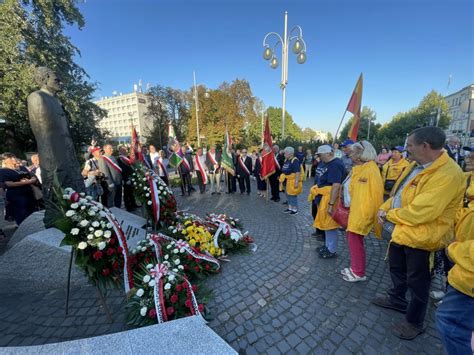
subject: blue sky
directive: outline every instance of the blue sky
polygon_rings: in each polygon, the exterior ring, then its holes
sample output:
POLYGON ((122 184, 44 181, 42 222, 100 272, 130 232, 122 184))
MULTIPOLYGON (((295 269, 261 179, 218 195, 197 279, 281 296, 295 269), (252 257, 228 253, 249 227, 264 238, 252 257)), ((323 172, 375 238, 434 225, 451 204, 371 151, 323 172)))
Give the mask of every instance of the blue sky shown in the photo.
POLYGON ((87 23, 83 29, 67 28, 66 32, 81 52, 78 62, 99 85, 96 97, 111 96, 112 91, 130 92, 137 81, 188 90, 192 84, 192 71, 196 70, 198 83, 214 88, 224 81, 231 81, 237 78, 246 79, 250 82, 254 95, 260 97, 267 106, 281 106, 280 69, 272 70, 262 56, 264 35, 271 30, 283 34, 283 14, 286 9, 289 14, 289 28, 300 24, 307 47, 307 63, 298 66, 295 55, 290 54, 289 75, 287 90, 287 110, 300 126, 334 132, 345 108, 360 72, 364 73, 363 103, 376 111, 378 122, 385 122, 398 112, 405 111, 417 105, 424 95, 433 88, 445 94, 448 75, 453 74, 449 92, 454 92, 473 82, 473 4, 467 0, 342 0, 306 1, 290 0, 240 1, 222 0, 218 1, 102 0, 88 0, 79 5, 87 23))

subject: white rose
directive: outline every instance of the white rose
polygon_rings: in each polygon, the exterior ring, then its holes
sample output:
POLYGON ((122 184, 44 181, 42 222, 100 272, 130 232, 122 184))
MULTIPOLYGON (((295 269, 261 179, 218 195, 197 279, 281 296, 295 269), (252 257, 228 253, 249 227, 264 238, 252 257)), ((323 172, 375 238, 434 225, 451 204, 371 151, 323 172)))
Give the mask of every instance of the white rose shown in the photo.
POLYGON ((94 233, 95 236, 97 237, 101 237, 103 235, 103 231, 101 230, 96 230, 94 233))
POLYGON ((87 208, 85 206, 80 206, 82 207, 79 209, 84 210, 87 208))
POLYGON ((95 237, 91 234, 89 234, 87 237, 88 240, 91 240, 95 237))
POLYGON ((174 268, 173 271, 177 273, 178 271, 178 269, 174 268))
POLYGON ((172 266, 171 265, 168 261, 165 261, 162 263, 168 267, 172 266))
POLYGON ((112 224, 108 223, 107 223, 106 227, 109 229, 113 228, 112 227, 112 224))
POLYGON ((85 242, 80 242, 78 245, 78 249, 83 250, 87 247, 87 243, 85 242))
POLYGON ((137 290, 136 294, 138 297, 142 297, 144 293, 144 290, 140 288, 140 289, 137 290))
POLYGON ((147 307, 142 307, 140 311, 140 315, 144 317, 145 315, 146 317, 147 311, 147 307))
POLYGON ((142 247, 141 250, 143 252, 147 251, 146 250, 146 247, 142 247))
POLYGON ((100 226, 100 223, 98 221, 94 221, 92 224, 93 227, 97 227, 96 228, 100 226))
POLYGON ((64 196, 63 194, 63 199, 66 200, 70 199, 69 198, 69 196, 65 194, 64 196))
POLYGON ((168 281, 170 281, 170 282, 174 280, 175 278, 175 276, 173 275, 169 275, 168 277, 168 281))
POLYGON ((106 243, 104 242, 100 242, 98 245, 99 250, 103 250, 106 246, 106 243))
POLYGON ((70 194, 75 191, 71 188, 69 187, 64 190, 66 194, 70 194))
POLYGON ((137 183, 135 182, 132 184, 135 186, 137 186, 137 183))
POLYGON ((94 228, 90 227, 89 226, 89 231, 92 232, 94 231, 94 228))
POLYGON ((80 231, 79 230, 78 228, 73 228, 70 233, 72 234, 70 235, 78 235, 80 231))
POLYGON ((155 280, 151 280, 148 284, 150 287, 154 287, 155 285, 155 280))
POLYGON ((170 283, 166 283, 164 287, 165 290, 169 290, 171 288, 171 284, 170 283))
POLYGON ((180 270, 184 270, 184 269, 183 265, 179 265, 178 268, 180 270))
POLYGON ((76 212, 72 210, 68 210, 66 213, 66 217, 72 217, 75 213, 76 212))
POLYGON ((151 195, 148 193, 144 196, 149 197, 151 195))
POLYGON ((86 198, 88 201, 92 201, 93 200, 92 196, 86 196, 86 198))
POLYGON ((110 238, 112 233, 110 232, 112 231, 105 231, 104 234, 105 239, 106 238, 110 238))
POLYGON ((81 192, 80 195, 81 197, 85 197, 85 193, 81 192))
POLYGON ((173 233, 177 233, 177 229, 173 229, 172 233, 173 231, 173 233))
POLYGON ((148 269, 154 268, 153 267, 153 265, 151 264, 149 264, 145 267, 148 269))
POLYGON ((147 179, 145 178, 141 179, 144 181, 147 181, 147 179))
POLYGON ((103 209, 104 206, 100 203, 99 203, 95 206, 99 209, 103 209))
POLYGON ((73 209, 77 209, 79 206, 79 204, 77 203, 72 203, 70 207, 73 209))
POLYGON ((178 249, 174 249, 173 252, 174 254, 178 254, 179 250, 178 249))
POLYGON ((99 214, 102 218, 105 218, 106 217, 106 213, 102 211, 100 211, 99 214))
POLYGON ((177 259, 173 262, 177 265, 181 264, 180 263, 180 259, 177 259))
POLYGON ((168 244, 166 248, 169 249, 173 248, 172 247, 172 244, 170 244, 172 243, 168 244))
POLYGON ((91 210, 88 212, 89 216, 94 216, 97 214, 92 210, 91 210))
POLYGON ((163 193, 164 197, 165 196, 168 194, 165 190, 163 193))
POLYGON ((148 205, 152 205, 152 201, 148 201, 147 203, 148 205))
POLYGON ((169 258, 168 254, 167 256, 166 254, 164 257, 165 260, 168 260, 169 258))
POLYGON ((144 284, 145 283, 148 283, 150 281, 151 277, 149 275, 145 275, 143 279, 144 284))
POLYGON ((89 222, 87 220, 83 220, 80 222, 80 226, 82 227, 86 227, 87 226, 89 222))

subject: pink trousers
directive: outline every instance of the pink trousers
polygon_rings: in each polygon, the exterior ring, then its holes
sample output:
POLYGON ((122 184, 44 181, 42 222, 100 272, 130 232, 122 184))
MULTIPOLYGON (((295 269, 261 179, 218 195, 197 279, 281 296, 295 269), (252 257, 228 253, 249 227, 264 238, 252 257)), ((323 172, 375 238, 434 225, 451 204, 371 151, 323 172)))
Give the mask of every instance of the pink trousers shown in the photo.
POLYGON ((347 236, 351 261, 351 268, 354 274, 360 277, 365 276, 366 260, 366 256, 364 244, 364 236, 348 231, 347 236))

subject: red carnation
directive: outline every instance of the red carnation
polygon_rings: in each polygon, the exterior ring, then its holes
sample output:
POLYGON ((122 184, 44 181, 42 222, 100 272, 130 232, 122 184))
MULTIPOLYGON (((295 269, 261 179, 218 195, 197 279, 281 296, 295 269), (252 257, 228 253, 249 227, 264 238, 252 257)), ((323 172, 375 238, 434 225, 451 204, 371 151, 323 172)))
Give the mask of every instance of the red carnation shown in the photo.
POLYGON ((175 311, 173 307, 169 307, 166 309, 167 315, 172 315, 174 312, 175 311))
POLYGON ((188 289, 189 287, 189 285, 185 282, 182 283, 183 288, 188 289))
POLYGON ((119 253, 122 253, 123 251, 123 249, 120 245, 117 249, 118 254, 119 253))
POLYGON ((110 256, 114 254, 114 249, 110 248, 109 247, 106 251, 106 253, 109 257, 110 256))
POLYGON ((201 269, 197 266, 194 267, 195 272, 199 272, 200 270, 201 269))
POLYGON ((198 310, 201 312, 205 311, 204 310, 204 304, 199 304, 198 306, 198 310))
POLYGON ((104 276, 108 276, 110 273, 110 269, 108 268, 106 268, 102 270, 102 275, 104 276))
POLYGON ((119 264, 118 261, 115 261, 112 266, 113 270, 117 270, 119 268, 119 264))
POLYGON ((156 318, 157 313, 156 312, 155 308, 153 308, 148 312, 148 316, 151 318, 156 318))
POLYGON ((97 250, 97 251, 93 253, 93 258, 97 261, 101 259, 103 255, 103 253, 101 251, 97 250))
POLYGON ((184 271, 188 271, 189 270, 189 266, 185 264, 184 267, 184 271))
POLYGON ((178 296, 175 294, 173 294, 170 298, 171 303, 175 304, 176 303, 178 302, 178 296))
POLYGON ((192 285, 192 290, 193 292, 197 292, 198 288, 198 286, 196 285, 192 285))
POLYGON ((109 245, 114 245, 116 240, 114 239, 116 238, 110 238, 109 241, 109 245))
POLYGON ((176 290, 177 292, 181 292, 183 288, 181 285, 182 284, 177 284, 176 286, 176 290))
POLYGON ((78 202, 80 200, 80 196, 79 193, 75 192, 73 192, 70 197, 70 201, 74 203, 78 202))
POLYGON ((188 260, 193 260, 193 256, 190 254, 188 254, 187 257, 188 260))
POLYGON ((206 264, 205 267, 206 270, 210 270, 210 265, 208 264, 206 264))
POLYGON ((192 306, 192 303, 190 299, 187 299, 185 302, 185 306, 189 308, 193 307, 192 306))

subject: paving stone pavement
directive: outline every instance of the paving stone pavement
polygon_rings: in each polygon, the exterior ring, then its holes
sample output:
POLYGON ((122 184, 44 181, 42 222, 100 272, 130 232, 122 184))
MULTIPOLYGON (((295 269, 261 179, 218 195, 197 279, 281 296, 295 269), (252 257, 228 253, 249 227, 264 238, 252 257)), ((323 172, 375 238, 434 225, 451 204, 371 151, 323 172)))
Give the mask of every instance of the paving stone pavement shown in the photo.
MULTIPOLYGON (((426 319, 426 332, 413 341, 402 341, 390 334, 390 327, 393 322, 403 319, 403 315, 370 305, 370 300, 377 293, 384 293, 391 283, 385 259, 387 244, 370 237, 366 239, 368 282, 350 284, 342 280, 338 272, 349 264, 347 245, 341 232, 338 258, 327 260, 318 259, 314 249, 321 244, 311 237, 311 216, 306 196, 311 183, 306 181, 304 193, 299 196, 300 214, 293 216, 283 214, 284 205, 259 198, 254 191, 250 196, 240 194, 204 195, 195 193, 189 197, 177 197, 179 207, 202 216, 209 212, 226 213, 242 220, 245 228, 253 236, 258 247, 256 253, 232 255, 229 262, 223 265, 223 272, 206 279, 206 286, 213 291, 214 298, 207 304, 212 313, 209 326, 241 354, 315 353, 320 354, 442 354, 442 347, 434 325, 434 307, 430 305, 426 319)), ((72 291, 71 315, 64 318, 64 287, 35 294, 17 294, 7 280, 0 280, 0 346, 19 346, 63 341, 125 330, 123 295, 119 292, 111 292, 107 301, 115 320, 109 324, 93 287, 83 287, 72 291)))

